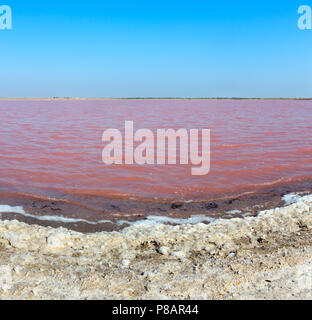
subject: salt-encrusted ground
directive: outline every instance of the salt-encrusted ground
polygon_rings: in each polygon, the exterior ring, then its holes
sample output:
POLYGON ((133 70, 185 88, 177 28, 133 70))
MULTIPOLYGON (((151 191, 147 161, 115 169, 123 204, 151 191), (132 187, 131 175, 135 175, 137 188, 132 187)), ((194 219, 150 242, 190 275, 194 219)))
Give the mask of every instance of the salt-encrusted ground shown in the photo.
POLYGON ((277 299, 312 298, 312 195, 306 196, 290 196, 285 198, 289 203, 296 202, 285 207, 261 212, 257 217, 247 217, 243 219, 219 220, 207 225, 203 224, 171 226, 152 223, 135 224, 119 232, 108 233, 82 234, 62 228, 56 229, 30 225, 15 221, 0 221, 0 299, 194 299, 277 299))

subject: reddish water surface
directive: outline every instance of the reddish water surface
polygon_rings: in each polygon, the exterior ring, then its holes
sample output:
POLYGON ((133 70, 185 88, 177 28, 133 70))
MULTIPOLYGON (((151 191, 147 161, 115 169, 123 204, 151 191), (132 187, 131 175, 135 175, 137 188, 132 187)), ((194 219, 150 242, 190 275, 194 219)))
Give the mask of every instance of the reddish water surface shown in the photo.
POLYGON ((10 190, 39 194, 87 194, 103 196, 119 195, 152 198, 156 197, 175 198, 195 198, 250 191, 267 184, 312 176, 312 101, 209 100, 134 100, 60 101, 29 101, 0 101, 0 185, 2 190, 10 190), (191 176, 191 165, 129 165, 107 166, 102 161, 102 150, 105 145, 101 140, 104 129, 112 128, 123 129, 125 120, 133 120, 135 129, 146 128, 153 130, 160 128, 211 129, 211 172, 205 176, 191 176))

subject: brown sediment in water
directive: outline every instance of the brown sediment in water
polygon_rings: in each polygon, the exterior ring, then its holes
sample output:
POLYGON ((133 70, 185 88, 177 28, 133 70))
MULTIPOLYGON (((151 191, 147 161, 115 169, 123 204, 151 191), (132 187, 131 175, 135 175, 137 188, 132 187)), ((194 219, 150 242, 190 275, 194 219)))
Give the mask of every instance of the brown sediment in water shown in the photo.
POLYGON ((145 199, 139 199, 111 197, 98 197, 87 195, 83 195, 72 197, 54 198, 11 192, 0 192, 0 204, 23 207, 24 211, 32 216, 28 216, 18 213, 10 212, 1 214, 3 220, 17 220, 31 224, 37 224, 43 226, 50 226, 56 228, 62 226, 66 228, 84 233, 90 233, 104 231, 116 231, 121 230, 130 225, 127 223, 118 223, 118 221, 123 221, 134 222, 140 220, 145 220, 149 216, 162 216, 173 218, 185 219, 195 215, 200 215, 215 218, 228 218, 248 216, 256 216, 259 211, 284 206, 284 201, 280 198, 284 195, 293 192, 299 192, 312 193, 312 179, 295 181, 270 185, 257 190, 238 195, 225 195, 218 197, 209 197, 207 194, 207 199, 193 200, 145 199), (51 216, 88 220, 93 223, 81 221, 69 222, 40 220, 33 216, 51 216), (105 222, 97 222, 103 220, 105 222))

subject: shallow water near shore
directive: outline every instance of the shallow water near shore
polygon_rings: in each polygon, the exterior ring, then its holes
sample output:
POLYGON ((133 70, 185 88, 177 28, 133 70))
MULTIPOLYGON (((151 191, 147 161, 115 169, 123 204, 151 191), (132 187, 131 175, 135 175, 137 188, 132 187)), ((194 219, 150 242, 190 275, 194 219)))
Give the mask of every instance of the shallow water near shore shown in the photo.
POLYGON ((71 199, 42 197, 24 194, 0 192, 0 219, 5 220, 17 220, 32 224, 36 224, 44 226, 51 226, 56 228, 61 226, 73 230, 85 233, 90 233, 104 231, 119 231, 131 225, 143 223, 151 225, 164 224, 178 225, 185 224, 210 223, 221 218, 228 219, 256 216, 260 210, 272 209, 290 204, 295 194, 302 195, 312 193, 312 181, 308 179, 279 184, 253 192, 232 196, 198 201, 150 200, 132 200, 125 198, 94 198, 89 196, 81 202, 81 198, 75 200, 71 199))

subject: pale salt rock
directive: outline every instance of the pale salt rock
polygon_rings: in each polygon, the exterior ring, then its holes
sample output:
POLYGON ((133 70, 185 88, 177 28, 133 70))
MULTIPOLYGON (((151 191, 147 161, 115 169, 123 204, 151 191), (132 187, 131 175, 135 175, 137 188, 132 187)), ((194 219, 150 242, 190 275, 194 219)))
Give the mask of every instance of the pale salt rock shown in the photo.
POLYGON ((10 266, 6 265, 1 265, 0 268, 0 292, 1 290, 5 292, 6 292, 11 288, 13 283, 12 278, 12 270, 10 266))
POLYGON ((15 266, 13 269, 15 273, 19 275, 22 274, 23 274, 23 267, 19 266, 15 266))
POLYGON ((31 291, 35 296, 39 296, 38 295, 40 292, 41 291, 39 287, 36 287, 32 289, 31 291))
POLYGON ((163 255, 168 255, 170 252, 170 248, 165 246, 161 247, 156 251, 159 253, 163 255))
POLYGON ((171 255, 175 257, 179 258, 183 259, 181 258, 185 258, 185 253, 182 251, 175 251, 177 252, 173 252, 171 255))
POLYGON ((67 237, 66 236, 63 232, 57 232, 59 233, 54 233, 47 237, 46 242, 47 240, 47 246, 49 250, 56 250, 63 249, 66 245, 67 244, 66 241, 67 237))
POLYGON ((130 264, 130 260, 126 259, 125 259, 121 261, 122 266, 124 267, 128 267, 130 264))
POLYGON ((236 256, 237 253, 236 252, 232 252, 228 254, 227 257, 231 258, 236 256))

